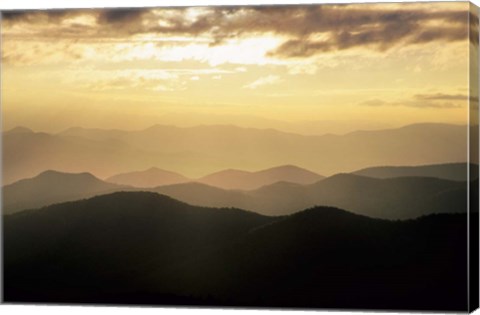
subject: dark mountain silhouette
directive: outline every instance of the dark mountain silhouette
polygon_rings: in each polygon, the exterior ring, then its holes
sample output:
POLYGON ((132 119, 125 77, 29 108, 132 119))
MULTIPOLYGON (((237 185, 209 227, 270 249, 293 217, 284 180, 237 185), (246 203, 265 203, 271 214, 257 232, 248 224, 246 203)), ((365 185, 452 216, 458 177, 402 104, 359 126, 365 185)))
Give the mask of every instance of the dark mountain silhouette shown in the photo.
POLYGON ((250 172, 238 170, 226 170, 214 173, 201 178, 198 181, 205 184, 218 187, 225 189, 229 189, 252 190, 281 181, 303 184, 312 184, 324 178, 324 177, 310 171, 291 165, 286 165, 255 172, 250 172))
POLYGON ((149 188, 159 186, 177 184, 191 181, 191 180, 182 175, 177 173, 164 170, 154 167, 153 167, 143 171, 141 171, 124 173, 113 176, 106 179, 107 183, 108 182, 119 184, 144 188, 149 188))
POLYGON ((368 218, 334 208, 316 207, 290 216, 273 218, 235 209, 215 209, 194 207, 164 196, 146 192, 121 192, 79 201, 54 205, 38 210, 26 211, 4 217, 4 297, 6 302, 24 302, 120 304, 164 304, 275 307, 342 308, 465 311, 467 307, 466 235, 466 214, 450 214, 434 215, 406 221, 388 221, 368 218))
POLYGON ((194 289, 181 291, 195 296, 207 291, 226 304, 231 303, 232 295, 239 305, 264 306, 342 308, 362 309, 443 310, 466 309, 466 267, 461 265, 466 263, 465 235, 466 215, 436 215, 400 222, 377 220, 355 215, 335 208, 316 207, 287 217, 256 229, 235 245, 193 262, 188 268, 182 267, 182 272, 174 273, 173 283, 195 283, 194 289), (454 273, 444 274, 447 269, 454 273))
POLYGON ((8 214, 30 208, 38 208, 46 205, 85 198, 94 196, 124 189, 128 189, 128 187, 107 183, 99 179, 88 173, 77 173, 79 174, 64 173, 50 170, 42 173, 33 178, 25 179, 3 187, 3 213, 8 214))
MULTIPOLYGON (((468 167, 467 163, 450 163, 448 164, 427 165, 417 166, 389 166, 368 168, 353 172, 353 174, 377 178, 389 178, 410 176, 423 177, 434 177, 444 179, 460 181, 467 181, 468 167)), ((472 163, 472 174, 478 174, 478 165, 472 163)))
POLYGON ((19 295, 34 293, 30 298, 42 300, 54 292, 60 299, 75 296, 80 299, 93 294, 130 292, 132 284, 135 290, 143 289, 135 279, 161 269, 165 272, 174 267, 178 266, 193 255, 219 249, 233 242, 253 228, 272 221, 274 219, 249 212, 233 209, 209 209, 191 206, 168 197, 148 192, 118 192, 112 194, 95 197, 91 199, 54 205, 38 210, 26 211, 4 217, 4 235, 5 245, 4 265, 10 281, 5 278, 5 282, 11 289, 12 301, 19 295), (61 292, 57 290, 65 286, 72 288, 61 292), (42 292, 36 292, 40 287, 42 292))
POLYGON ((194 178, 223 169, 243 169, 248 170, 265 169, 275 165, 297 165, 323 175, 330 175, 340 172, 351 172, 362 168, 381 165, 422 165, 427 164, 466 161, 467 144, 465 140, 467 131, 466 126, 442 124, 417 124, 395 129, 353 132, 343 135, 306 136, 267 129, 242 128, 233 126, 203 126, 184 128, 157 125, 140 131, 107 130, 74 128, 58 134, 34 133, 29 132, 17 133, 4 133, 3 144, 3 159, 4 165, 3 182, 7 184, 23 178, 31 177, 46 169, 57 169, 67 172, 78 172, 87 171, 101 178, 105 178, 130 170, 140 170, 155 166, 170 170, 194 178))

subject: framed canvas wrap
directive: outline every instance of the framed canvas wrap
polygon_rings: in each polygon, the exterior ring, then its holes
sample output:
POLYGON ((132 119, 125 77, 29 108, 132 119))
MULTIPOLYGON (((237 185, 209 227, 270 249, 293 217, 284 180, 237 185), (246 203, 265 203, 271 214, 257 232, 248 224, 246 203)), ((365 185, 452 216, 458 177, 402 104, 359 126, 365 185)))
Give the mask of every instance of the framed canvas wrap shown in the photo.
POLYGON ((15 10, 1 10, 2 224, 3 303, 157 306, 193 306, 255 308, 471 312, 479 306, 479 216, 478 7, 468 2, 414 2, 406 3, 380 3, 15 10))

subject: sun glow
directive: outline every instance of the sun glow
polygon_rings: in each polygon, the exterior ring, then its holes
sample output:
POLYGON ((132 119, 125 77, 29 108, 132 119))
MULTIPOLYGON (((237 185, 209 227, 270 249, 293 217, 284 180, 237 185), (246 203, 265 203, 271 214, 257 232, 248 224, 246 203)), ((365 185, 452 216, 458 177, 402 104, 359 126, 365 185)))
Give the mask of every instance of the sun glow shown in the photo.
MULTIPOLYGON (((2 20, 3 104, 10 113, 4 128, 32 123, 42 125, 41 129, 60 129, 48 120, 38 120, 40 116, 27 114, 32 104, 60 116, 65 115, 65 108, 77 108, 94 115, 101 108, 117 108, 110 104, 112 99, 126 107, 133 101, 137 106, 127 114, 138 117, 138 125, 156 123, 153 118, 173 112, 206 113, 213 115, 257 115, 283 121, 334 119, 338 117, 353 120, 364 119, 366 112, 373 123, 389 121, 394 126, 427 121, 438 122, 463 123, 466 116, 466 103, 458 99, 418 99, 417 95, 458 95, 458 89, 468 85, 468 58, 459 58, 468 54, 468 43, 458 18, 462 11, 468 12, 468 4, 446 4, 439 5, 422 4, 354 5, 346 7, 326 6, 318 14, 328 11, 332 14, 313 19, 305 10, 274 10, 267 15, 260 11, 241 7, 223 11, 211 8, 157 9, 108 14, 100 10, 84 10, 77 13, 28 15, 24 18, 2 20), (419 13, 407 15, 401 25, 393 25, 381 15, 406 11, 419 13), (449 32, 436 32, 439 26, 453 30, 449 32), (347 19, 350 14, 363 17, 359 19, 347 19)), ((79 117, 67 117, 73 125, 89 124, 79 117)))

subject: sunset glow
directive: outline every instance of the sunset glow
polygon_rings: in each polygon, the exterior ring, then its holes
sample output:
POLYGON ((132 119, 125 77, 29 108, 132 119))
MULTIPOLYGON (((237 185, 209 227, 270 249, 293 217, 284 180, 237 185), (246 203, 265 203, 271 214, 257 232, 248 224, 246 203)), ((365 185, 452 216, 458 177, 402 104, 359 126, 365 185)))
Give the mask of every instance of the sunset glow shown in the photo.
MULTIPOLYGON (((469 30, 467 23, 469 3, 413 3, 409 4, 296 6, 264 7, 224 7, 108 10, 25 11, 4 13, 2 24, 2 102, 5 115, 4 130, 23 124, 39 131, 57 132, 71 126, 140 129, 159 123, 180 125, 217 124, 234 124, 242 126, 280 128, 280 124, 335 120, 351 123, 351 129, 395 127, 418 122, 440 122, 464 124, 467 118, 469 30)), ((334 128, 326 131, 345 132, 349 130, 334 128)))

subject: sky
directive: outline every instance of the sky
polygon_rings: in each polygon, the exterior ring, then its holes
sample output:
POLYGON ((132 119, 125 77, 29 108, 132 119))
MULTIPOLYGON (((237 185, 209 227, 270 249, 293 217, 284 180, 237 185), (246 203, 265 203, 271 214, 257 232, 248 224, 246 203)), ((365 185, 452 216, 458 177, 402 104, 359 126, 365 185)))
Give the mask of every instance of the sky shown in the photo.
POLYGON ((232 124, 258 128, 269 127, 302 133, 391 127, 423 122, 467 124, 469 53, 476 43, 469 24, 469 4, 465 2, 439 3, 361 4, 285 6, 213 7, 61 10, 4 12, 2 18, 2 92, 3 128, 8 129, 21 125, 40 131, 57 132, 73 126, 128 129, 143 129, 155 124, 193 125, 206 124, 232 124), (305 128, 320 122, 325 128, 305 128))

